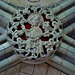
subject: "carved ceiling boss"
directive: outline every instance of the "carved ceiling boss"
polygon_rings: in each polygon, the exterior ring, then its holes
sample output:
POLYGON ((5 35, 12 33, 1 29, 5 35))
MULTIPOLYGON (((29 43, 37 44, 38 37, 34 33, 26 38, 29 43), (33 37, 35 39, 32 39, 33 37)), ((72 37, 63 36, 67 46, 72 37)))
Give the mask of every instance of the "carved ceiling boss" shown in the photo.
POLYGON ((60 20, 53 14, 52 10, 46 7, 34 6, 26 6, 25 9, 21 10, 19 10, 17 14, 16 12, 9 23, 8 28, 7 26, 8 39, 13 46, 14 51, 18 54, 22 56, 23 58, 27 58, 29 60, 33 60, 33 61, 37 60, 41 60, 48 57, 52 56, 53 53, 57 50, 58 50, 58 48, 61 42, 62 38, 62 24, 60 20))

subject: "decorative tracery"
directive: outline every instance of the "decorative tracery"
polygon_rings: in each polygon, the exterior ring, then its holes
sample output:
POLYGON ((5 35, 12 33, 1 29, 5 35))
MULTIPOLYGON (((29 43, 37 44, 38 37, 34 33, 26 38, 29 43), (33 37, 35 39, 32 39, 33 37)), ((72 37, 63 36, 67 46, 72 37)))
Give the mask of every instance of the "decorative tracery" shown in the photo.
POLYGON ((8 36, 8 40, 12 43, 13 47, 16 52, 17 53, 31 60, 32 59, 39 59, 50 56, 56 51, 59 46, 61 42, 62 34, 62 24, 59 19, 55 17, 52 11, 48 8, 41 7, 37 6, 29 6, 25 7, 25 9, 17 11, 19 12, 13 15, 15 16, 13 16, 11 22, 10 20, 8 27, 7 26, 8 31, 7 29, 8 36))

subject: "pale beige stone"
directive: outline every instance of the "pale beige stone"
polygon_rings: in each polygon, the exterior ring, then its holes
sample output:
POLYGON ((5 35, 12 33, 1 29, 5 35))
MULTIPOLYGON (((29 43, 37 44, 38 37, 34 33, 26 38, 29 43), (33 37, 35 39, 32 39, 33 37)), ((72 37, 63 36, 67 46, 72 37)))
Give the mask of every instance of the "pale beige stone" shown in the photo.
POLYGON ((19 74, 20 66, 22 64, 18 64, 18 65, 11 68, 6 71, 6 75, 18 75, 19 74))
POLYGON ((29 75, 31 74, 21 73, 18 75, 29 75))
POLYGON ((22 62, 21 71, 22 72, 32 74, 34 66, 34 65, 23 63, 22 62))
POLYGON ((60 75, 60 71, 59 71, 55 69, 50 66, 49 67, 47 75, 60 75))
POLYGON ((35 67, 33 75, 46 75, 47 70, 48 66, 49 65, 47 65, 43 63, 44 64, 35 65, 35 67))

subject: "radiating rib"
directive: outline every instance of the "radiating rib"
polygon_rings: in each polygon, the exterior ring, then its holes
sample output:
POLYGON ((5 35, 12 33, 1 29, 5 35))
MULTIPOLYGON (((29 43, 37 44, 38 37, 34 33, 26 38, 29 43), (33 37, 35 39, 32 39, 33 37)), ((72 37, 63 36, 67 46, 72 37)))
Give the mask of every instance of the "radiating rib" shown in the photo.
POLYGON ((70 71, 75 71, 75 65, 70 63, 70 62, 67 61, 55 55, 53 58, 50 59, 55 62, 64 67, 67 69, 72 70, 70 71))
POLYGON ((0 9, 0 14, 3 16, 8 18, 9 20, 12 16, 12 15, 7 13, 0 9))
POLYGON ((10 57, 0 62, 0 69, 16 61, 21 58, 21 57, 15 54, 16 55, 13 55, 10 57))
POLYGON ((54 13, 57 13, 61 11, 65 8, 69 7, 69 6, 74 4, 75 1, 73 0, 67 0, 67 1, 61 4, 57 7, 53 8, 54 13))
POLYGON ((0 52, 11 46, 9 42, 5 42, 7 43, 3 43, 1 46, 0 44, 0 52))
POLYGON ((75 12, 67 16, 68 21, 69 21, 75 18, 75 12))
POLYGON ((63 39, 72 44, 75 45, 75 40, 66 35, 67 34, 73 31, 74 29, 75 31, 75 23, 72 24, 64 29, 63 32, 64 30, 63 39))
POLYGON ((6 10, 11 13, 13 13, 17 12, 17 10, 9 5, 1 1, 0 2, 0 7, 6 10))
POLYGON ((74 17, 75 13, 73 13, 69 15, 62 19, 61 22, 63 23, 63 27, 65 27, 68 26, 70 21, 73 22, 71 20, 75 18, 75 15, 74 17), (64 26, 64 25, 65 25, 66 26, 64 26))
POLYGON ((75 71, 75 65, 59 57, 55 55, 51 58, 50 59, 55 62, 64 67, 72 71, 75 71))
POLYGON ((63 12, 56 16, 58 17, 58 18, 62 20, 62 19, 71 14, 75 12, 74 9, 75 11, 75 7, 74 6, 72 7, 67 10, 63 12))
POLYGON ((65 28, 64 28, 63 32, 64 30, 64 34, 67 34, 73 31, 74 29, 75 31, 75 23, 74 23, 69 26, 65 28))
POLYGON ((72 52, 67 49, 66 49, 62 47, 60 47, 58 51, 61 53, 66 55, 71 58, 75 60, 75 53, 72 52))
MULTIPOLYGON (((71 5, 75 2, 74 0, 69 0, 61 4, 57 7, 53 8, 54 13, 56 13, 71 5)), ((0 7, 1 7, 11 12, 12 13, 18 12, 16 11, 18 10, 9 5, 1 1, 0 2, 0 7), (8 7, 9 7, 9 8, 8 9, 8 7)))
POLYGON ((18 63, 21 62, 22 58, 21 60, 21 57, 15 54, 11 56, 6 59, 4 59, 4 60, 0 62, 0 72, 1 72, 8 68, 13 66, 18 63))
POLYGON ((8 23, 12 16, 13 15, 11 15, 7 13, 2 10, 0 10, 0 15, 2 15, 3 16, 1 20, 0 19, 0 24, 2 22, 1 26, 5 28, 7 27, 8 23), (6 22, 7 20, 7 24, 6 22), (5 20, 6 20, 6 21, 5 22, 5 20))
MULTIPOLYGON (((74 72, 75 70, 75 65, 70 63, 70 62, 67 61, 57 56, 54 56, 49 59, 59 64, 60 65, 61 65, 66 68, 74 72)), ((17 61, 18 60, 20 60, 21 62, 20 58, 21 60, 21 57, 17 55, 14 55, 0 62, 0 71, 2 71, 2 70, 5 66, 8 67, 9 67, 10 63, 12 65, 11 63, 13 63, 17 61)))
POLYGON ((68 50, 73 53, 75 53, 75 48, 71 47, 73 46, 67 45, 67 44, 62 42, 60 46, 68 50))
POLYGON ((0 26, 0 33, 3 34, 5 32, 5 28, 4 28, 0 26))
POLYGON ((0 52, 0 57, 4 55, 12 52, 12 54, 14 50, 13 50, 11 46, 1 51, 0 52))
POLYGON ((71 44, 75 45, 75 40, 64 34, 63 36, 64 37, 62 38, 71 44))
POLYGON ((4 41, 5 40, 7 35, 6 34, 2 34, 1 36, 0 34, 0 42, 4 41))

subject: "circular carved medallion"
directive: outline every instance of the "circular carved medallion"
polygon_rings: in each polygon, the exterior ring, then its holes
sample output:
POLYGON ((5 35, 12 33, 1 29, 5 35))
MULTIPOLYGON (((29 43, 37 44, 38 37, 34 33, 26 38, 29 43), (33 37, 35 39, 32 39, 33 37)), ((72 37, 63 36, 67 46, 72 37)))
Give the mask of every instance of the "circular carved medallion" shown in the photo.
POLYGON ((30 60, 35 61, 37 61, 35 60, 39 61, 46 58, 47 60, 47 57, 52 56, 52 54, 56 51, 60 44, 62 39, 62 24, 59 19, 55 17, 52 11, 48 8, 36 6, 28 6, 26 7, 24 8, 26 9, 20 10, 19 10, 17 14, 16 12, 12 18, 12 19, 9 23, 8 28, 7 26, 8 39, 13 46, 13 48, 17 54, 21 55, 23 58, 27 58, 27 60, 32 61, 30 60))

